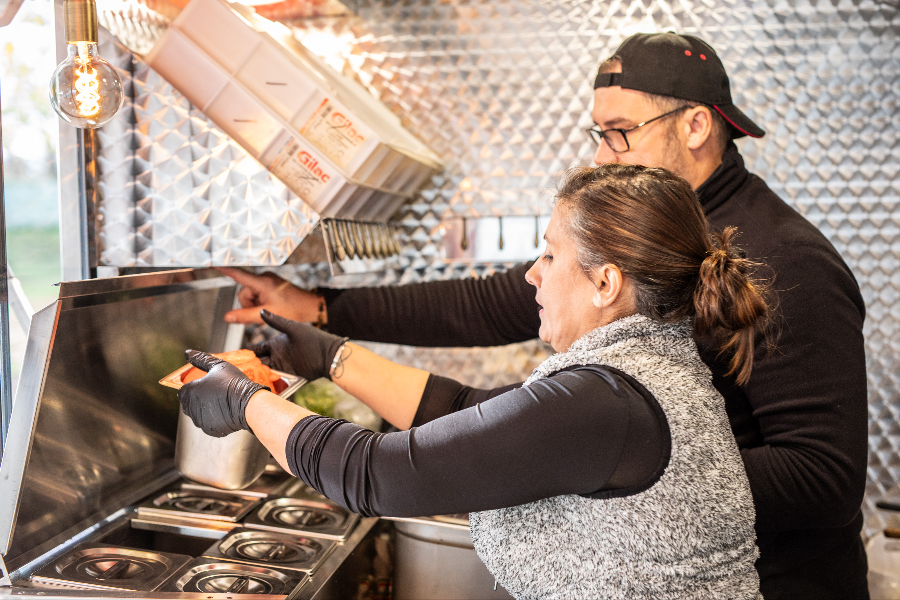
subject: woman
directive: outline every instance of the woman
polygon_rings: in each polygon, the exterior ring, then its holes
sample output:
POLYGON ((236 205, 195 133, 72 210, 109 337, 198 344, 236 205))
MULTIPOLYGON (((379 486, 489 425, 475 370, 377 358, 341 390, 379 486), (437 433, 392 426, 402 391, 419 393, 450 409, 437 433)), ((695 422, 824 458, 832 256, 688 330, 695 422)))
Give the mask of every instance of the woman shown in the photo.
POLYGON ((752 367, 754 338, 767 317, 766 303, 748 275, 751 266, 731 244, 733 229, 711 239, 699 204, 688 183, 664 170, 625 165, 572 169, 562 185, 546 235, 547 250, 528 272, 541 318, 540 336, 559 352, 542 363, 520 388, 478 391, 423 371, 396 365, 336 336, 263 312, 266 322, 285 333, 256 350, 273 364, 311 379, 327 376, 404 431, 381 435, 344 422, 314 415, 247 380, 236 368, 204 354, 188 352, 190 361, 210 374, 180 389, 183 410, 207 433, 222 436, 241 428, 252 430, 286 469, 334 500, 363 515, 406 516, 468 512, 476 551, 499 582, 517 598, 670 598, 759 599, 752 497, 721 400, 691 336, 719 335, 740 383, 746 381, 752 367))

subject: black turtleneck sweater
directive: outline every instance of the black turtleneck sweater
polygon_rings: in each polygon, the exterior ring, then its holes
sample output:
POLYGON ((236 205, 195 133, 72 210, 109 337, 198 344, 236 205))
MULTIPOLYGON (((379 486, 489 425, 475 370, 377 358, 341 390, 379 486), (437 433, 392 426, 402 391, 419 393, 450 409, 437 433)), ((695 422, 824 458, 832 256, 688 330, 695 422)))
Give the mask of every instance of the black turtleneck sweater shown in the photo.
MULTIPOLYGON (((750 381, 741 388, 725 375, 726 365, 706 340, 697 340, 701 353, 714 374, 714 383, 724 397, 732 428, 740 448, 756 504, 761 590, 766 600, 829 600, 867 598, 865 553, 860 536, 867 461, 867 395, 863 334, 864 304, 853 274, 825 236, 777 196, 760 178, 748 172, 736 147, 732 143, 717 170, 696 190, 712 228, 738 227, 738 242, 752 260, 764 263, 778 301, 777 348, 769 352, 759 347, 750 381)), ((533 288, 523 279, 530 263, 484 279, 465 279, 393 287, 326 290, 330 332, 356 339, 421 346, 493 346, 536 338, 540 324, 533 288)))

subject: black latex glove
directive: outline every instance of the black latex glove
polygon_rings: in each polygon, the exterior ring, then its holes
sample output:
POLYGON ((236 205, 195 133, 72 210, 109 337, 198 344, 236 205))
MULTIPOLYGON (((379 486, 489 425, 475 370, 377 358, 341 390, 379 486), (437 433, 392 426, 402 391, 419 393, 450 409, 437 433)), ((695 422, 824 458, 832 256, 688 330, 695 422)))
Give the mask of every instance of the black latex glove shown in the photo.
POLYGON ((189 362, 194 366, 209 373, 202 378, 191 382, 179 388, 178 396, 183 412, 200 428, 208 435, 215 437, 223 437, 239 430, 250 430, 245 418, 245 408, 251 396, 261 389, 270 390, 270 388, 252 381, 239 369, 233 365, 209 354, 188 349, 185 354, 189 362))
POLYGON ((264 322, 283 334, 250 348, 261 358, 268 358, 269 366, 274 369, 288 372, 312 381, 322 377, 330 377, 329 371, 337 351, 348 339, 325 332, 308 324, 296 322, 263 310, 259 312, 264 322))

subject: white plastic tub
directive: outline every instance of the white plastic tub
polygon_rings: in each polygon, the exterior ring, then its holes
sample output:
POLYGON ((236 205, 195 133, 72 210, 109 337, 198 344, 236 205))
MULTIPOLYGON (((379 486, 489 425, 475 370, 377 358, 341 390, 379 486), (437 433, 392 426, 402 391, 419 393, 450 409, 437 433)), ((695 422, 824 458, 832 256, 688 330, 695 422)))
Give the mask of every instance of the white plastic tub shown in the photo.
MULTIPOLYGON (((268 112, 280 122, 284 131, 313 148, 317 163, 354 185, 378 189, 408 198, 416 191, 410 183, 423 181, 441 167, 439 159, 420 141, 403 128, 399 119, 357 83, 331 69, 293 38, 288 29, 260 18, 247 8, 218 0, 192 0, 173 22, 147 57, 149 64, 230 134, 234 128, 234 118, 229 108, 232 96, 239 111, 248 110, 248 102, 238 90, 246 91, 268 112), (221 92, 223 76, 229 85, 227 94, 221 92), (210 68, 210 63, 219 66, 219 71, 210 68)), ((247 124, 236 137, 257 159, 265 152, 263 141, 274 139, 270 119, 252 117, 241 121, 247 124), (259 123, 259 132, 249 131, 255 121, 259 123)), ((316 201, 299 194, 312 205, 316 201)))

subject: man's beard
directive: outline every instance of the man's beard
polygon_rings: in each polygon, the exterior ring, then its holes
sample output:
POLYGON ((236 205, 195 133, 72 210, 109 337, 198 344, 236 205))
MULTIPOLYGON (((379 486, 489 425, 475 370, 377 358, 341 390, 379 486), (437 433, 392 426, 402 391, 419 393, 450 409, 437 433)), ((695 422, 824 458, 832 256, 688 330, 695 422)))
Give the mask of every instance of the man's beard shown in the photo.
POLYGON ((667 131, 665 139, 665 147, 662 157, 664 164, 660 166, 685 179, 689 179, 689 168, 688 151, 685 143, 680 137, 677 124, 672 124, 667 127, 667 131))

